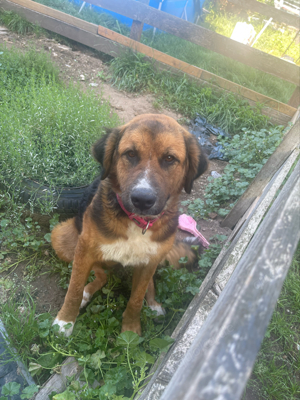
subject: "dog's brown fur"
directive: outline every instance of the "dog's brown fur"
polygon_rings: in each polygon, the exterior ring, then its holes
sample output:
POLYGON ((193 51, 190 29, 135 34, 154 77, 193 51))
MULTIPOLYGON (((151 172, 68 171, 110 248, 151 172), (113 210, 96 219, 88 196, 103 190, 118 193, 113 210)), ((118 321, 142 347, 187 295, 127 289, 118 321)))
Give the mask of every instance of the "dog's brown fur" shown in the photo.
POLYGON ((106 283, 106 275, 104 271, 117 263, 134 267, 131 295, 123 316, 122 331, 131 330, 141 335, 140 312, 145 294, 148 305, 155 309, 159 309, 160 305, 154 300, 155 292, 152 278, 159 263, 166 258, 172 265, 188 252, 192 258, 192 253, 186 244, 174 245, 178 221, 178 199, 183 187, 189 194, 194 180, 207 169, 207 162, 196 139, 173 119, 167 116, 146 114, 137 117, 127 124, 110 131, 93 146, 93 156, 103 165, 103 174, 95 194, 88 201, 88 206, 82 213, 82 218, 73 218, 56 226, 51 235, 53 247, 60 258, 69 262, 73 260, 72 276, 65 301, 55 321, 68 336, 72 330, 65 330, 64 325, 69 322, 74 323, 78 314, 80 305, 85 305, 94 293, 106 283), (142 230, 132 222, 121 208, 116 198, 116 193, 120 196, 126 209, 147 219, 161 216, 143 236, 142 230), (132 200, 132 193, 138 188, 143 191, 143 187, 150 188, 155 195, 155 204, 147 209, 137 209, 132 200), (96 280, 84 287, 91 269, 95 270, 96 280))

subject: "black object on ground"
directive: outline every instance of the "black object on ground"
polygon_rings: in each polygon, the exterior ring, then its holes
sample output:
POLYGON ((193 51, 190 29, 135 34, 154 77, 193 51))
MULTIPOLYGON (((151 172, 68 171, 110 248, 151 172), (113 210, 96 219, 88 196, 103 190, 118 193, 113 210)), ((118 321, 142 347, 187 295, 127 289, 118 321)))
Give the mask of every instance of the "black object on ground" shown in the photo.
POLYGON ((230 138, 230 135, 220 128, 214 126, 210 124, 208 124, 206 119, 198 114, 195 119, 191 123, 191 127, 190 131, 198 140, 207 155, 209 159, 218 159, 224 161, 229 161, 224 154, 224 147, 219 143, 217 141, 215 145, 211 143, 210 138, 210 134, 223 137, 230 138))

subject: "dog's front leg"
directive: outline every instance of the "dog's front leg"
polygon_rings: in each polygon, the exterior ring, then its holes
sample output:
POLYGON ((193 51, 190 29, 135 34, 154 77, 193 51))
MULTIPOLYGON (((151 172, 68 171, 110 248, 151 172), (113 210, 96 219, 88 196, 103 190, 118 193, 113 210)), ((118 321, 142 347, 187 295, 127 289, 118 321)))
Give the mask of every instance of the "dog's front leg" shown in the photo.
POLYGON ((52 325, 58 324, 60 328, 58 332, 62 332, 66 336, 71 336, 76 319, 83 296, 84 287, 95 260, 91 256, 87 247, 84 243, 79 241, 76 248, 69 287, 62 307, 52 325), (65 326, 71 322, 72 326, 66 329, 65 326))
POLYGON ((144 298, 149 284, 154 274, 157 267, 157 264, 150 266, 149 265, 145 266, 134 267, 133 273, 133 277, 131 295, 127 305, 126 309, 123 314, 122 332, 127 331, 132 331, 140 335, 141 333, 140 312, 142 308, 144 298))

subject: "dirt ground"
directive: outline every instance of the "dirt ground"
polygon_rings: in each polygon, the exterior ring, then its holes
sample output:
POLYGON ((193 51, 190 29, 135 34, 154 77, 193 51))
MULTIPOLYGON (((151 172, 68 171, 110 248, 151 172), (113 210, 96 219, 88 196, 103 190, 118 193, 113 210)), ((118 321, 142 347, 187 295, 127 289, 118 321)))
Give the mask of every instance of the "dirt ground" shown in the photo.
MULTIPOLYGON (((122 122, 126 123, 136 116, 145 113, 159 113, 167 115, 177 120, 183 117, 179 114, 164 108, 158 110, 154 107, 155 97, 150 94, 130 94, 119 91, 102 79, 109 74, 107 64, 92 50, 76 43, 66 45, 48 37, 21 36, 11 32, 0 29, 0 44, 4 44, 8 48, 13 47, 25 50, 34 47, 38 52, 43 51, 48 52, 54 63, 59 67, 61 78, 66 82, 79 82, 83 90, 90 87, 97 93, 102 93, 104 97, 119 116, 122 122)), ((49 266, 45 266, 45 270, 41 271, 32 283, 36 290, 35 295, 38 300, 40 312, 53 311, 59 309, 63 302, 65 291, 58 286, 58 276, 49 274, 49 266)), ((211 160, 207 171, 195 182, 191 195, 182 194, 182 200, 204 198, 204 191, 212 171, 222 172, 227 163, 217 160, 211 160)), ((199 231, 208 239, 217 234, 228 235, 231 231, 227 228, 220 228, 221 217, 212 214, 210 219, 197 221, 199 231)), ((15 272, 15 279, 22 278, 23 265, 19 265, 15 272)))

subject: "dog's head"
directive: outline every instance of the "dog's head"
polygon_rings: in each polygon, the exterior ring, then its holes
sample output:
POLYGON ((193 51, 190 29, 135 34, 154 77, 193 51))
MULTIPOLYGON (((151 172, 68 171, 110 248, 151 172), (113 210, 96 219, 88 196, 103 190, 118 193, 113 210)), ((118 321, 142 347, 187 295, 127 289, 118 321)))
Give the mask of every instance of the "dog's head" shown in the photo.
POLYGON ((178 195, 183 187, 187 193, 191 192, 193 181, 201 175, 207 168, 207 160, 196 138, 182 127, 173 119, 164 115, 145 114, 137 117, 125 125, 114 129, 108 129, 106 134, 99 141, 95 143, 92 150, 95 158, 103 167, 102 179, 109 179, 114 191, 119 194, 125 207, 128 211, 139 215, 152 216, 160 214, 168 205, 168 201, 178 195))

